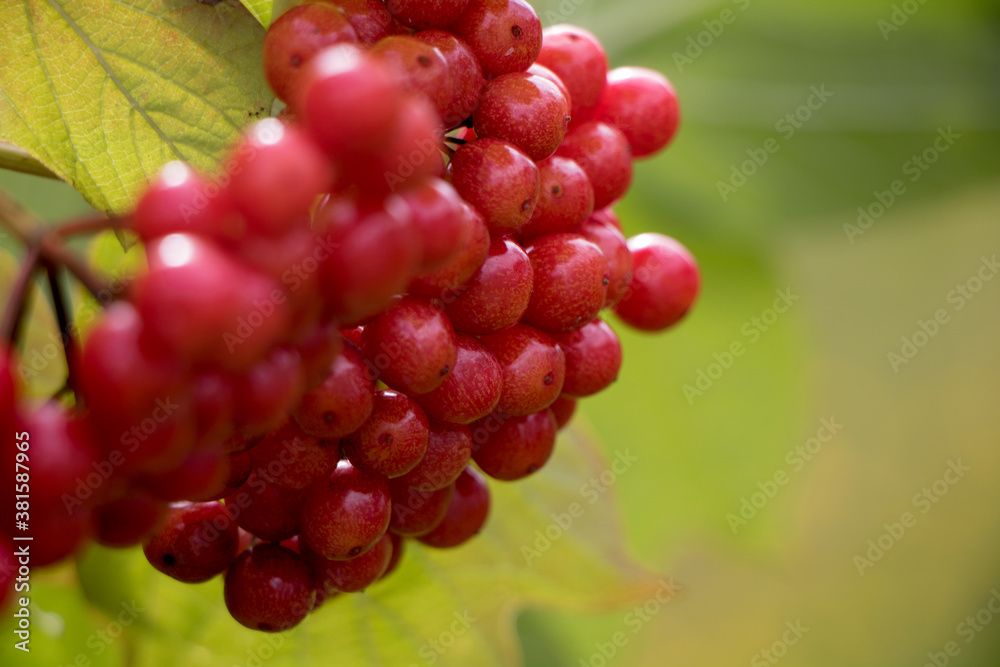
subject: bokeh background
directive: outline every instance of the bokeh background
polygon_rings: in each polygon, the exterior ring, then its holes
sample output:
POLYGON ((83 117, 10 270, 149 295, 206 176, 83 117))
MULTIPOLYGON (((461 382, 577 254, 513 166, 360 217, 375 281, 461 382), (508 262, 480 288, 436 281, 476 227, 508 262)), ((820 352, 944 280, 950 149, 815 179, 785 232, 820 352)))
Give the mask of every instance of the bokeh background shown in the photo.
MULTIPOLYGON (((628 553, 684 588, 666 604, 619 607, 600 613, 531 608, 516 620, 528 667, 745 665, 915 667, 927 664, 990 667, 1000 660, 1000 607, 1000 293, 1000 4, 987 0, 843 0, 833 3, 780 0, 539 0, 534 3, 545 25, 566 21, 590 28, 605 43, 613 66, 643 65, 665 72, 679 91, 683 128, 669 151, 638 166, 634 189, 618 209, 627 233, 658 230, 683 240, 699 258, 704 280, 701 301, 682 326, 663 336, 640 335, 619 326, 627 359, 617 386, 585 402, 578 420, 610 454, 627 449, 641 460, 613 485, 628 553), (782 293, 792 303, 783 313, 771 310, 782 293)), ((49 220, 86 208, 66 187, 30 177, 0 173, 0 182, 49 220)))

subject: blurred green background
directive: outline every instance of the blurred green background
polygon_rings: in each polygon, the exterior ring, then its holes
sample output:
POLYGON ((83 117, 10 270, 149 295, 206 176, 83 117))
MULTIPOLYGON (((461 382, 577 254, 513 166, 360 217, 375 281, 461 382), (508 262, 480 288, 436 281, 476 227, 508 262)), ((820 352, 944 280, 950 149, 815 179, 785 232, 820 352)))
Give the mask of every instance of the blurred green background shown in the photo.
MULTIPOLYGON (((634 189, 618 209, 629 234, 652 229, 676 236, 697 254, 704 276, 702 299, 683 325, 664 336, 639 335, 618 326, 627 360, 617 386, 585 402, 582 413, 609 452, 630 448, 642 461, 615 485, 630 551, 640 562, 679 581, 684 592, 668 604, 589 615, 530 609, 517 622, 529 667, 747 665, 894 667, 947 664, 969 667, 1000 665, 1000 617, 988 605, 1000 610, 1000 409, 1000 280, 992 280, 1000 247, 1000 4, 984 0, 846 0, 830 3, 777 0, 672 1, 539 0, 534 3, 545 25, 566 21, 590 28, 606 44, 613 66, 642 65, 664 71, 679 91, 683 128, 669 151, 637 167, 634 189), (782 315, 771 311, 779 292, 791 295, 792 306, 782 315), (742 343, 743 355, 727 356, 734 343, 742 343)), ((51 220, 82 209, 82 201, 54 183, 2 173, 0 181, 51 220)))

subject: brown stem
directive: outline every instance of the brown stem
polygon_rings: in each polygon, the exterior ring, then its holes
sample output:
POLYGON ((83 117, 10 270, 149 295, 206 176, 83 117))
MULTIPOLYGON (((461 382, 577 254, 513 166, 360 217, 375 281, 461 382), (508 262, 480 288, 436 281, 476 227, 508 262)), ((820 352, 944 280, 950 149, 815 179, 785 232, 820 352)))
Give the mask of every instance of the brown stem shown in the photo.
POLYGON ((30 248, 37 246, 41 257, 48 262, 66 268, 98 299, 111 293, 106 282, 93 272, 81 258, 63 246, 56 231, 46 228, 29 212, 25 209, 4 190, 0 187, 0 222, 30 248))
POLYGON ((54 309, 57 319, 61 336, 67 368, 66 388, 75 393, 76 385, 73 371, 75 354, 75 339, 73 335, 73 324, 70 318, 69 304, 59 279, 59 267, 47 261, 45 266, 54 309))
POLYGON ((61 238, 66 238, 112 230, 120 230, 128 227, 126 218, 114 216, 99 215, 70 221, 62 224, 51 231, 61 238))
POLYGON ((12 347, 16 344, 19 339, 28 297, 35 272, 38 266, 40 254, 38 245, 29 247, 20 268, 20 272, 14 284, 0 324, 0 337, 12 347))

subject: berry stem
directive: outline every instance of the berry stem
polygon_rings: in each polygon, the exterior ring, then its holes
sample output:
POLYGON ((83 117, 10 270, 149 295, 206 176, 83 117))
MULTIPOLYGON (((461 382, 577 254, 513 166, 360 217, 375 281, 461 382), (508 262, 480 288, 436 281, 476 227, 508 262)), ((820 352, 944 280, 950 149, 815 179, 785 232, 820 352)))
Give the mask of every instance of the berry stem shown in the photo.
POLYGON ((0 338, 13 347, 19 338, 24 314, 34 275, 37 268, 40 256, 40 248, 36 245, 29 246, 20 269, 20 272, 12 288, 9 300, 5 309, 0 327, 0 338))
POLYGON ((48 229, 4 190, 0 187, 0 223, 8 229, 30 248, 37 247, 40 257, 49 263, 64 267, 97 298, 111 293, 106 282, 93 272, 80 257, 66 248, 59 240, 59 230, 48 229))
POLYGON ((60 225, 52 231, 62 238, 66 238, 112 230, 118 231, 127 228, 126 218, 115 216, 110 217, 102 215, 96 215, 66 222, 60 225))
POLYGON ((64 354, 67 365, 66 389, 75 392, 76 385, 73 372, 75 353, 75 339, 73 335, 73 324, 70 318, 70 312, 69 303, 62 285, 59 279, 59 266, 46 261, 45 266, 49 287, 53 302, 53 306, 57 319, 63 345, 64 354))

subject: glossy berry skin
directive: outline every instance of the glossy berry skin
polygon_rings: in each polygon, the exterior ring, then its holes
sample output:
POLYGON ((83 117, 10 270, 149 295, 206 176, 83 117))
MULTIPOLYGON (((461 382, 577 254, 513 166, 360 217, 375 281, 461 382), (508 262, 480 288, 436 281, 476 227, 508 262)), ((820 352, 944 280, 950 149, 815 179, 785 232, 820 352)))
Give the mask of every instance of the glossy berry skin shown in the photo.
POLYGON ((232 564, 225 577, 224 597, 227 608, 235 620, 249 628, 266 632, 278 632, 288 630, 302 621, 313 608, 316 595, 309 566, 301 555, 279 544, 258 544, 241 553, 232 564))
POLYGON ((173 506, 168 513, 164 525, 143 545, 143 552, 152 566, 161 572, 179 581, 187 583, 196 583, 208 580, 224 571, 236 556, 239 538, 237 526, 221 503, 215 501, 203 503, 187 503, 173 506))
POLYGON ((571 107, 571 95, 564 83, 553 71, 535 62, 526 71, 527 74, 540 76, 552 82, 560 91, 571 107))
POLYGON ((453 97, 453 85, 452 74, 442 53, 433 46, 412 36, 390 36, 378 42, 369 52, 371 57, 387 66, 395 75, 398 86, 407 94, 425 94, 440 116, 444 117, 447 113, 453 97))
POLYGON ((421 238, 422 258, 419 270, 422 275, 445 267, 462 252, 464 244, 469 241, 468 229, 463 208, 464 202, 450 184, 438 178, 430 178, 400 193, 400 197, 408 206, 414 226, 421 238))
POLYGON ((538 329, 522 324, 518 324, 492 335, 482 337, 482 343, 487 346, 499 363, 503 373, 503 389, 495 410, 506 415, 519 416, 531 414, 547 408, 559 395, 562 390, 567 369, 564 353, 551 337, 538 329))
POLYGON ((658 233, 645 233, 628 239, 628 246, 634 261, 634 274, 629 290, 615 309, 620 318, 632 327, 647 331, 658 331, 668 328, 685 316, 697 298, 700 287, 700 273, 695 259, 685 247, 674 239, 658 233))
POLYGON ((356 32, 344 14, 330 5, 321 3, 305 3, 291 8, 277 17, 265 34, 263 45, 264 75, 276 96, 287 102, 299 88, 305 64, 322 48, 340 43, 354 43, 358 41, 356 32))
POLYGON ((346 460, 342 460, 327 482, 314 486, 307 495, 302 513, 302 536, 311 548, 319 554, 331 560, 346 560, 362 554, 372 547, 385 533, 388 527, 391 514, 391 500, 386 482, 380 477, 369 475, 357 469, 346 460))
POLYGON ((578 402, 577 399, 564 396, 559 396, 549 409, 556 421, 557 430, 561 430, 568 424, 576 410, 578 402))
POLYGON ((655 154, 667 146, 675 135, 679 125, 680 113, 677 95, 672 85, 662 74, 650 69, 638 67, 617 68, 608 73, 607 85, 593 114, 593 119, 611 124, 621 130, 626 137, 631 147, 633 159, 644 158, 655 154))
POLYGON ((594 189, 595 208, 599 209, 612 205, 626 193, 631 183, 633 173, 631 155, 627 138, 619 129, 604 123, 590 121, 575 127, 567 134, 562 145, 557 149, 557 154, 575 160, 587 174, 594 189))
POLYGON ((341 445, 344 453, 355 467, 370 474, 390 478, 405 474, 419 463, 427 450, 429 434, 429 423, 424 412, 414 400, 404 394, 384 389, 376 394, 375 406, 371 416, 355 433, 342 440, 341 445))
POLYGON ((498 139, 485 138, 476 140, 461 147, 452 158, 449 169, 451 183, 463 198, 483 215, 492 234, 506 234, 517 230, 530 219, 539 196, 540 182, 539 170, 529 156, 512 144, 498 139))
POLYGON ((218 239, 231 238, 240 234, 242 225, 235 215, 221 188, 198 174, 185 162, 173 161, 166 164, 139 200, 132 215, 132 228, 145 243, 168 234, 188 232, 218 239))
POLYGON ((489 514, 490 504, 489 492, 485 478, 473 468, 469 466, 455 482, 455 490, 444 519, 434 530, 418 538, 423 544, 436 548, 452 548, 464 543, 476 535, 485 524, 489 514))
POLYGON ((333 362, 325 380, 306 394, 292 414, 293 420, 306 432, 318 437, 331 438, 341 438, 357 430, 369 417, 374 406, 375 387, 372 375, 359 351, 352 344, 347 344, 333 362))
POLYGON ((300 532, 300 518, 304 499, 302 490, 290 489, 268 481, 264 477, 260 472, 255 470, 241 487, 226 498, 226 506, 239 527, 261 539, 276 542, 288 539, 300 532))
POLYGON ((305 122, 314 137, 327 154, 336 159, 356 159, 360 156, 371 156, 386 148, 392 139, 392 129, 404 96, 392 71, 354 46, 341 44, 321 50, 309 61, 302 78, 301 91, 288 101, 294 113, 305 122), (358 109, 364 109, 366 113, 358 113, 358 109))
POLYGON ((289 420, 269 433, 249 452, 250 463, 265 481, 294 490, 301 490, 318 480, 327 478, 334 470, 339 459, 339 442, 334 439, 323 439, 308 434, 301 430, 294 421, 289 420))
POLYGON ((422 274, 412 281, 407 291, 411 294, 444 300, 455 296, 455 291, 475 274, 486 260, 490 246, 490 235, 484 218, 476 209, 463 201, 461 205, 461 219, 464 230, 461 248, 455 257, 444 266, 432 272, 422 274))
POLYGON ((230 473, 230 458, 220 445, 214 443, 209 447, 196 449, 186 456, 180 464, 170 469, 156 474, 138 475, 134 479, 138 486, 162 501, 171 502, 185 501, 206 501, 220 498, 227 491, 225 483, 230 473))
POLYGON ((385 534, 368 552, 349 560, 330 560, 322 557, 304 543, 301 548, 303 557, 309 566, 317 593, 317 605, 338 592, 361 592, 380 578, 386 570, 392 556, 393 545, 391 535, 385 534))
POLYGON ((387 0, 386 5, 389 11, 397 21, 408 27, 418 30, 424 30, 432 28, 446 28, 464 13, 469 4, 469 0, 387 0))
POLYGON ((298 352, 288 347, 276 347, 250 370, 238 377, 236 383, 237 418, 246 428, 261 433, 275 428, 283 422, 287 412, 297 404, 302 394, 304 381, 304 376, 298 352))
POLYGON ((379 378, 391 387, 410 395, 424 394, 440 386, 454 367, 457 353, 454 329, 448 317, 428 300, 406 296, 397 298, 393 304, 364 327, 361 352, 371 364, 381 372, 379 378))
POLYGON ((402 484, 423 491, 433 491, 447 487, 455 481, 471 460, 472 436, 468 426, 456 424, 432 424, 426 454, 418 465, 404 475, 393 480, 397 484, 402 484))
POLYGON ((555 333, 569 331, 580 327, 594 318, 604 305, 608 281, 606 260, 597 246, 577 234, 553 234, 536 239, 525 248, 533 267, 534 285, 528 308, 524 316, 524 322, 546 331, 555 333))
POLYGON ((402 558, 405 548, 405 538, 389 532, 392 544, 392 553, 390 557, 389 563, 382 575, 380 579, 384 579, 396 570, 402 558))
POLYGON ((390 482, 390 490, 393 506, 389 531, 405 537, 417 537, 431 531, 443 520, 454 491, 453 485, 432 491, 423 491, 401 484, 390 482))
POLYGON ((496 77, 487 84, 474 115, 475 130, 480 138, 492 138, 504 140, 518 147, 534 160, 541 160, 553 154, 563 140, 569 124, 569 102, 556 85, 544 77, 524 72, 516 72, 496 77))
MULTIPOLYGON (((16 428, 17 433, 27 432, 30 445, 30 508, 55 511, 64 514, 75 506, 79 507, 81 498, 92 502, 97 497, 107 494, 115 481, 99 477, 101 483, 94 494, 78 494, 76 490, 80 481, 94 472, 93 464, 100 462, 109 467, 114 468, 103 454, 83 418, 65 410, 57 402, 49 401, 26 412, 16 428), (72 498, 73 504, 67 504, 65 497, 72 498)), ((11 452, 10 474, 5 474, 5 480, 15 481, 14 446, 4 443, 3 452, 11 452)), ((2 525, 7 526, 13 517, 13 512, 9 520, 6 516, 2 525)), ((12 443, 15 439, 13 434, 7 434, 12 443)))
POLYGON ((381 0, 320 0, 331 5, 342 13, 354 29, 359 43, 366 46, 371 46, 380 40, 388 36, 393 25, 393 18, 381 0))
POLYGON ((467 42, 475 54, 487 76, 492 77, 511 72, 524 71, 534 62, 541 48, 542 40, 542 30, 539 18, 530 5, 523 0, 471 0, 468 9, 451 27, 452 31, 467 42))
POLYGON ((453 89, 452 98, 442 119, 446 128, 453 128, 471 116, 477 105, 483 89, 486 83, 481 66, 467 43, 446 30, 424 30, 412 36, 436 48, 445 59, 452 78, 453 89))
POLYGON ((569 91, 572 104, 570 113, 575 125, 589 120, 605 88, 608 69, 608 58, 598 39, 591 33, 576 26, 560 24, 548 27, 543 32, 543 41, 537 62, 551 70, 563 81, 569 91))
POLYGON ((519 241, 526 242, 546 234, 576 231, 585 220, 592 214, 594 205, 594 190, 586 173, 577 163, 567 157, 553 156, 538 163, 541 179, 540 193, 538 203, 529 222, 518 231, 519 241))
POLYGON ((603 390, 616 380, 622 363, 622 346, 617 336, 607 323, 598 318, 578 330, 553 336, 565 355, 566 363, 566 377, 562 392, 567 397, 583 397, 595 394, 603 390))
MULTIPOLYGON (((226 169, 232 175, 226 192, 234 206, 246 219, 251 233, 271 238, 279 237, 290 232, 295 224, 305 228, 308 224, 307 214, 317 196, 329 188, 333 175, 329 164, 324 155, 303 131, 287 125, 276 119, 270 117, 247 128, 231 154, 226 169)), ((323 5, 300 5, 290 11, 304 7, 326 7, 323 5)))
POLYGON ((604 215, 592 215, 578 230, 579 234, 596 245, 601 251, 607 262, 607 273, 608 283, 604 308, 612 308, 623 298, 631 283, 633 272, 633 261, 624 236, 618 227, 604 215))
POLYGON ((516 323, 524 313, 531 298, 533 279, 533 270, 527 255, 513 240, 498 237, 491 242, 489 256, 477 272, 458 292, 457 296, 448 295, 445 299, 445 311, 457 331, 477 335, 493 333, 516 323))
POLYGON ((500 364, 489 349, 475 337, 465 334, 456 334, 457 350, 456 360, 451 373, 437 389, 415 398, 432 420, 457 424, 467 424, 485 416, 494 409, 500 397, 503 384, 503 378, 500 364))
POLYGON ((554 448, 557 427, 554 415, 548 409, 529 415, 515 417, 496 413, 478 423, 473 429, 474 437, 473 458, 484 473, 495 479, 509 482, 521 479, 537 471, 547 462, 554 448))

